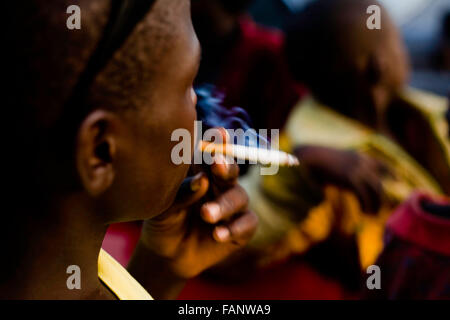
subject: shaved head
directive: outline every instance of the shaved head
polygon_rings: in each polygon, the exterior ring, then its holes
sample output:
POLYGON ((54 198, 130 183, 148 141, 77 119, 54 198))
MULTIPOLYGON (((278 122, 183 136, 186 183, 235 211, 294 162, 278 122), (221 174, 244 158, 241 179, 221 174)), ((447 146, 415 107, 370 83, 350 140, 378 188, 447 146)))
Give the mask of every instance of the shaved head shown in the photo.
MULTIPOLYGON (((10 42, 11 64, 10 88, 6 94, 7 103, 14 129, 16 159, 22 159, 34 173, 22 172, 28 178, 35 176, 35 171, 44 174, 43 164, 53 171, 61 165, 61 172, 68 172, 67 167, 72 165, 70 156, 74 146, 70 142, 76 134, 80 119, 74 118, 64 119, 65 123, 59 123, 76 84, 101 39, 111 11, 111 0, 80 0, 77 4, 81 10, 81 30, 69 30, 66 26, 67 15, 66 10, 74 1, 66 0, 49 1, 30 0, 7 3, 10 14, 8 24, 12 36, 10 42), (75 128, 70 133, 71 137, 64 137, 50 145, 48 132, 55 126, 75 128), (30 165, 30 155, 34 155, 35 165, 30 165)), ((97 75, 90 89, 86 103, 90 106, 86 111, 99 108, 124 113, 138 110, 140 106, 147 105, 153 99, 155 83, 161 82, 159 78, 169 73, 167 69, 177 63, 170 55, 171 49, 179 43, 187 26, 186 20, 175 25, 176 17, 189 10, 190 0, 156 0, 144 19, 136 25, 127 39, 97 75)), ((53 176, 60 177, 68 184, 67 176, 54 172, 53 176)), ((79 105, 69 107, 82 108, 79 105)))
MULTIPOLYGON (((27 111, 40 109, 35 114, 39 126, 47 127, 52 125, 61 113, 64 102, 69 96, 79 77, 97 46, 107 22, 111 4, 110 0, 82 0, 78 2, 82 15, 82 30, 70 30, 65 27, 68 16, 65 9, 74 2, 69 0, 55 1, 47 1, 31 0, 14 4, 8 4, 14 12, 14 18, 10 25, 15 34, 13 47, 15 67, 15 77, 19 83, 15 83, 17 89, 28 94, 16 95, 15 103, 27 106, 27 111), (17 97, 25 100, 16 101, 17 97)), ((98 77, 95 86, 96 97, 92 97, 97 103, 105 97, 109 98, 108 104, 103 100, 102 107, 132 107, 138 104, 132 99, 141 98, 142 93, 137 92, 144 81, 150 81, 161 64, 161 59, 177 29, 167 26, 174 20, 169 17, 174 14, 179 6, 186 5, 186 1, 171 1, 171 5, 161 5, 162 0, 158 0, 150 12, 151 19, 147 19, 139 24, 124 45, 117 52, 98 77)))
POLYGON ((189 5, 189 1, 183 0, 170 1, 170 5, 165 0, 158 0, 154 5, 150 14, 151 19, 146 19, 137 25, 135 29, 123 46, 114 56, 98 78, 93 90, 95 101, 109 104, 102 107, 112 107, 128 109, 137 107, 151 98, 152 90, 151 85, 157 78, 159 73, 168 67, 165 54, 174 46, 178 38, 183 36, 179 28, 174 27, 173 22, 183 8, 189 5))

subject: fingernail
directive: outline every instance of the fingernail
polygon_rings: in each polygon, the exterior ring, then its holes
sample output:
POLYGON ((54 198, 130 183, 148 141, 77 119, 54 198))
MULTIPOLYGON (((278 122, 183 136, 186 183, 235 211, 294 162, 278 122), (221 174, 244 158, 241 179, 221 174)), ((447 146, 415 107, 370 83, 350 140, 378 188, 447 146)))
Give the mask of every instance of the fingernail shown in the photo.
POLYGON ((218 164, 223 164, 225 163, 225 159, 223 155, 219 153, 215 155, 215 162, 218 164))
POLYGON ((192 192, 196 192, 197 191, 201 188, 202 181, 202 174, 197 174, 192 180, 190 186, 192 192))
POLYGON ((224 143, 229 143, 230 141, 230 135, 227 129, 225 128, 221 128, 224 130, 225 134, 225 139, 224 143))
POLYGON ((218 204, 214 203, 211 203, 206 205, 208 212, 209 216, 213 223, 217 222, 220 218, 220 207, 218 204))
POLYGON ((217 240, 222 241, 220 242, 224 242, 228 240, 229 240, 230 236, 230 232, 228 228, 220 226, 215 228, 215 233, 217 240))
POLYGON ((227 171, 228 167, 228 163, 226 157, 221 154, 217 154, 215 160, 215 161, 217 164, 221 164, 224 165, 224 166, 227 171))

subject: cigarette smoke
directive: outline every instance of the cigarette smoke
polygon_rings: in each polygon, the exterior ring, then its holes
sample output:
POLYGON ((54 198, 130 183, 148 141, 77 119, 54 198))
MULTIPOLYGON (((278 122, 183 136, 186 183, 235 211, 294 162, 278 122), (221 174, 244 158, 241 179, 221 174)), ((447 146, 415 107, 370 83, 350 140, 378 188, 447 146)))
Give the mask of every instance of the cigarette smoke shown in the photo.
POLYGON ((208 84, 197 87, 196 91, 198 98, 197 108, 198 120, 203 122, 203 128, 206 130, 212 128, 222 127, 229 130, 234 130, 241 129, 246 132, 246 137, 244 140, 240 139, 236 139, 231 143, 254 147, 258 147, 263 144, 266 149, 270 144, 267 138, 257 133, 256 130, 252 129, 252 122, 248 114, 244 109, 237 107, 227 108, 223 106, 224 94, 216 89, 216 87, 208 84))

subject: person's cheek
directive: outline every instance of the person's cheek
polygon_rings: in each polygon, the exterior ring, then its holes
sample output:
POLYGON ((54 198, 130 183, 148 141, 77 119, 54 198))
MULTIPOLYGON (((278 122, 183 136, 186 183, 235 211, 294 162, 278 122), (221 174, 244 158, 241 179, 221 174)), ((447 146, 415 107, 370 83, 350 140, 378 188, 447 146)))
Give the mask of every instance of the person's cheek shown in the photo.
POLYGON ((195 108, 197 104, 198 98, 196 93, 193 87, 192 86, 190 92, 191 96, 191 100, 192 104, 194 107, 195 108))
POLYGON ((194 150, 196 146, 196 142, 194 138, 195 134, 195 128, 194 124, 197 119, 197 112, 196 108, 198 99, 197 95, 193 87, 191 87, 190 90, 190 98, 191 108, 190 106, 191 117, 188 118, 191 119, 191 124, 190 124, 192 128, 191 132, 192 136, 192 145, 191 143, 192 149, 192 153, 191 155, 193 158, 194 154, 194 150))

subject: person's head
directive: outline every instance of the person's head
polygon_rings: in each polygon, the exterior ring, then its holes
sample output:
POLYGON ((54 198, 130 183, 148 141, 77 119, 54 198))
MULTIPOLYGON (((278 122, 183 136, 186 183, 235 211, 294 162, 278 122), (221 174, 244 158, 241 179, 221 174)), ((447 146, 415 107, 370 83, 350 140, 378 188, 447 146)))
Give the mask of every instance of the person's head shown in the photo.
POLYGON ((216 39, 220 39, 228 36, 233 31, 237 24, 240 16, 246 11, 252 0, 192 0, 192 12, 195 29, 201 41, 212 41, 216 39))
POLYGON ((372 107, 376 110, 383 110, 397 91, 406 84, 409 73, 409 67, 408 58, 396 27, 386 11, 381 7, 381 29, 369 29, 366 24, 370 16, 367 12, 369 5, 381 5, 374 0, 318 0, 312 2, 296 16, 287 34, 286 54, 291 69, 296 79, 306 84, 317 99, 323 103, 348 111, 358 108, 372 107))
MULTIPOLYGON (((98 49, 114 16, 127 1, 107 0, 81 0, 76 3, 81 9, 81 30, 70 30, 66 27, 67 9, 74 1, 50 1, 31 0, 7 5, 13 10, 11 25, 15 38, 11 48, 14 57, 13 90, 7 93, 8 108, 13 110, 16 127, 12 139, 18 153, 13 161, 13 168, 17 173, 14 184, 17 189, 32 186, 20 195, 27 200, 33 195, 46 207, 54 207, 56 202, 69 197, 84 201, 99 212, 99 221, 113 222, 146 219, 159 214, 171 204, 188 169, 187 165, 175 166, 171 160, 171 150, 175 143, 170 141, 174 129, 185 128, 192 133, 194 128, 196 97, 192 87, 199 63, 200 47, 191 23, 189 0, 155 0, 151 6, 149 0, 137 0, 138 8, 148 6, 145 11, 134 11, 134 16, 142 15, 118 44, 110 56, 100 55, 104 65, 91 75, 91 83, 80 85, 80 79, 90 79, 85 70, 92 68, 93 55, 98 49)), ((117 28, 116 36, 123 31, 117 28)))

